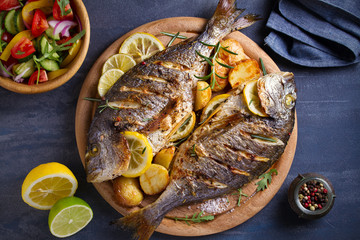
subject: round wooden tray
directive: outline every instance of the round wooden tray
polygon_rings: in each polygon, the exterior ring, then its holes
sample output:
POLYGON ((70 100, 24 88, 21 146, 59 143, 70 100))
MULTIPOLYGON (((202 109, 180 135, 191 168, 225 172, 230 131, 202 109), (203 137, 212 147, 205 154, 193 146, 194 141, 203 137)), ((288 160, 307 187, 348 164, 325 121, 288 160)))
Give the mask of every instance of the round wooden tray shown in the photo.
MULTIPOLYGON (((229 202, 229 206, 225 212, 217 215, 213 221, 206 222, 188 225, 184 223, 165 218, 156 231, 172 235, 183 236, 195 236, 208 235, 224 231, 234 227, 246 221, 257 213, 270 202, 281 186, 285 179, 291 166, 295 152, 297 139, 297 125, 295 121, 294 129, 284 153, 280 159, 274 166, 278 171, 278 175, 274 176, 272 182, 267 189, 254 195, 237 207, 238 196, 230 194, 228 196, 229 202)), ((129 32, 117 40, 105 50, 105 51, 97 60, 89 72, 82 87, 77 104, 75 124, 77 145, 83 165, 87 142, 87 134, 93 115, 93 103, 82 99, 85 97, 95 97, 97 94, 97 86, 103 64, 109 57, 117 52, 122 42, 131 34, 137 32, 147 32, 156 36, 166 45, 171 38, 160 34, 161 31, 176 33, 177 32, 188 37, 195 36, 201 33, 207 21, 206 19, 190 17, 178 17, 174 18, 163 19, 145 24, 129 32)), ((255 43, 240 32, 235 32, 227 36, 237 40, 241 43, 246 53, 249 57, 257 60, 261 57, 268 72, 275 72, 280 70, 269 56, 255 43)), ((100 183, 95 183, 94 186, 104 199, 115 209, 120 213, 124 215, 138 208, 124 208, 115 201, 111 181, 100 183)), ((192 216, 195 212, 200 213, 199 204, 179 207, 171 211, 167 216, 175 216, 179 217, 192 216)), ((242 188, 243 192, 250 195, 255 191, 256 185, 252 182, 242 188)), ((142 206, 146 205, 153 201, 157 197, 147 197, 143 201, 142 206)))

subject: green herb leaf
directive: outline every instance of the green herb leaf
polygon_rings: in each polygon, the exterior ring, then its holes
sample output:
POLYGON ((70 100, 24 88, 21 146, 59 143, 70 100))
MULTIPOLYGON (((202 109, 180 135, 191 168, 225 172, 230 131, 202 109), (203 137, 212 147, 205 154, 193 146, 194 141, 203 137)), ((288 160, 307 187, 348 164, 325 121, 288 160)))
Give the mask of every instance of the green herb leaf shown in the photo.
POLYGON ((170 217, 166 216, 166 218, 175 220, 176 221, 186 221, 184 222, 188 225, 190 225, 190 222, 195 223, 199 223, 201 222, 214 220, 215 217, 212 215, 203 216, 204 211, 199 212, 201 213, 194 213, 190 219, 187 215, 184 217, 170 217))
POLYGON ((171 45, 174 41, 179 35, 179 32, 177 32, 172 38, 167 45, 167 47, 170 47, 171 45))
POLYGON ((258 135, 256 135, 252 134, 251 137, 254 138, 255 138, 267 141, 274 142, 278 142, 274 139, 258 135))
POLYGON ((9 72, 2 63, 1 59, 0 62, 0 66, 2 70, 12 77, 14 77, 14 75, 9 72))
POLYGON ((226 64, 220 62, 216 59, 214 60, 220 65, 226 68, 232 69, 235 67, 231 66, 230 66, 226 64))
POLYGON ((275 175, 278 175, 278 173, 276 169, 272 169, 267 173, 265 173, 259 176, 259 180, 260 178, 264 178, 256 183, 257 187, 257 191, 262 191, 268 188, 268 184, 271 184, 272 178, 272 174, 275 173, 275 175))
POLYGON ((25 52, 18 50, 15 54, 17 55, 21 55, 25 53, 25 52))
POLYGON ((196 157, 197 155, 195 150, 196 146, 196 144, 194 144, 191 149, 190 157, 191 156, 192 157, 196 157))
MULTIPOLYGON (((177 34, 174 34, 166 32, 159 32, 162 34, 168 36, 173 37, 177 34)), ((187 39, 187 37, 182 35, 177 35, 176 39, 177 38, 182 39, 187 39)))
POLYGON ((212 47, 216 47, 216 45, 209 44, 202 41, 198 41, 201 43, 206 46, 212 47))
POLYGON ((215 71, 215 75, 220 78, 223 79, 227 79, 227 77, 225 76, 226 77, 218 75, 215 71))
POLYGON ((174 146, 176 146, 176 147, 180 145, 182 145, 180 144, 187 140, 190 136, 189 134, 187 137, 181 139, 176 142, 174 142, 174 146))
POLYGON ((262 70, 264 76, 267 75, 267 72, 264 65, 262 58, 259 58, 262 70))
POLYGON ((195 77, 202 80, 206 80, 210 78, 212 75, 212 71, 211 73, 203 77, 201 77, 194 75, 195 77))
POLYGON ((238 55, 238 53, 233 52, 227 49, 229 46, 225 47, 222 47, 220 48, 227 52, 233 55, 238 55))
POLYGON ((61 16, 65 16, 72 12, 71 8, 66 11, 65 9, 68 3, 69 5, 70 1, 68 0, 56 0, 60 8, 61 14, 61 16))
POLYGON ((100 102, 103 100, 95 98, 90 98, 86 97, 82 99, 90 101, 100 102))
POLYGON ((244 193, 242 193, 242 188, 239 188, 238 191, 238 193, 233 193, 233 195, 239 195, 238 202, 237 201, 237 206, 240 206, 241 202, 241 200, 242 196, 247 197, 248 197, 248 195, 244 193))
POLYGON ((142 154, 144 154, 146 150, 146 147, 144 147, 143 151, 142 149, 142 154))
POLYGON ((210 59, 210 58, 207 57, 203 55, 196 50, 194 51, 209 64, 209 65, 214 66, 214 65, 210 59))

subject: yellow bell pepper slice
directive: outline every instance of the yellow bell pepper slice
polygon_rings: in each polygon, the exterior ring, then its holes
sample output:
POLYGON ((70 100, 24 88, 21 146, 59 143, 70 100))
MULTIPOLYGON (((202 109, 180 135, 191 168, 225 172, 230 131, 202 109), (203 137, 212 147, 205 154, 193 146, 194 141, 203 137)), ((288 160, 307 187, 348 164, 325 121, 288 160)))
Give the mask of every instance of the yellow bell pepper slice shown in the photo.
POLYGON ((25 37, 31 40, 34 38, 32 34, 31 35, 31 30, 26 30, 21 32, 20 32, 14 36, 14 37, 8 44, 2 53, 0 57, 1 60, 6 61, 8 60, 11 54, 11 50, 17 42, 19 42, 21 38, 25 37))
POLYGON ((71 62, 76 56, 79 51, 82 44, 82 40, 80 39, 78 40, 77 40, 69 50, 69 54, 68 55, 63 61, 60 66, 62 67, 66 66, 71 63, 71 62))
POLYGON ((33 15, 32 12, 33 10, 45 7, 52 7, 54 3, 53 2, 52 0, 40 0, 32 2, 31 2, 25 5, 22 10, 22 14, 23 20, 29 25, 27 26, 31 26, 32 22, 33 15))
POLYGON ((52 80, 64 74, 68 71, 68 68, 64 68, 50 72, 47 73, 48 77, 48 80, 52 80))

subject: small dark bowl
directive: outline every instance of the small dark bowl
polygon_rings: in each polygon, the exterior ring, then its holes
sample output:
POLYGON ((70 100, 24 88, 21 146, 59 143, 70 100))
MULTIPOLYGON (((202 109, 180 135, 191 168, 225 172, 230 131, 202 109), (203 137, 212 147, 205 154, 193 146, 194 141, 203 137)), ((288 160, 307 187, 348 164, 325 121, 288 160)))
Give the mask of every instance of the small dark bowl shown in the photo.
POLYGON ((335 196, 335 192, 333 187, 331 183, 327 178, 322 175, 315 173, 308 173, 304 174, 300 174, 294 179, 289 188, 288 193, 288 200, 290 205, 293 210, 300 218, 309 219, 317 219, 322 217, 326 215, 330 211, 334 204, 335 196), (327 191, 328 202, 326 204, 322 209, 317 209, 312 211, 304 207, 300 202, 298 195, 299 195, 299 191, 302 185, 313 180, 315 180, 323 184, 327 191))

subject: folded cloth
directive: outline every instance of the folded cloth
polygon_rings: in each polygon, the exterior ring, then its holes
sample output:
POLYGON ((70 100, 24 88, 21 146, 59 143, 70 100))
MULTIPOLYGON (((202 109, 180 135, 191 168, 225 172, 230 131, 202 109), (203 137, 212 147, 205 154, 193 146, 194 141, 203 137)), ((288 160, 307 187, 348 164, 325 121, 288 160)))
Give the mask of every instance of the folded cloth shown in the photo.
POLYGON ((311 67, 332 67, 349 65, 360 61, 360 9, 359 4, 352 0, 342 0, 341 7, 337 6, 335 0, 280 0, 277 7, 271 14, 266 25, 273 31, 265 38, 265 43, 273 50, 283 57, 299 65, 311 67))

